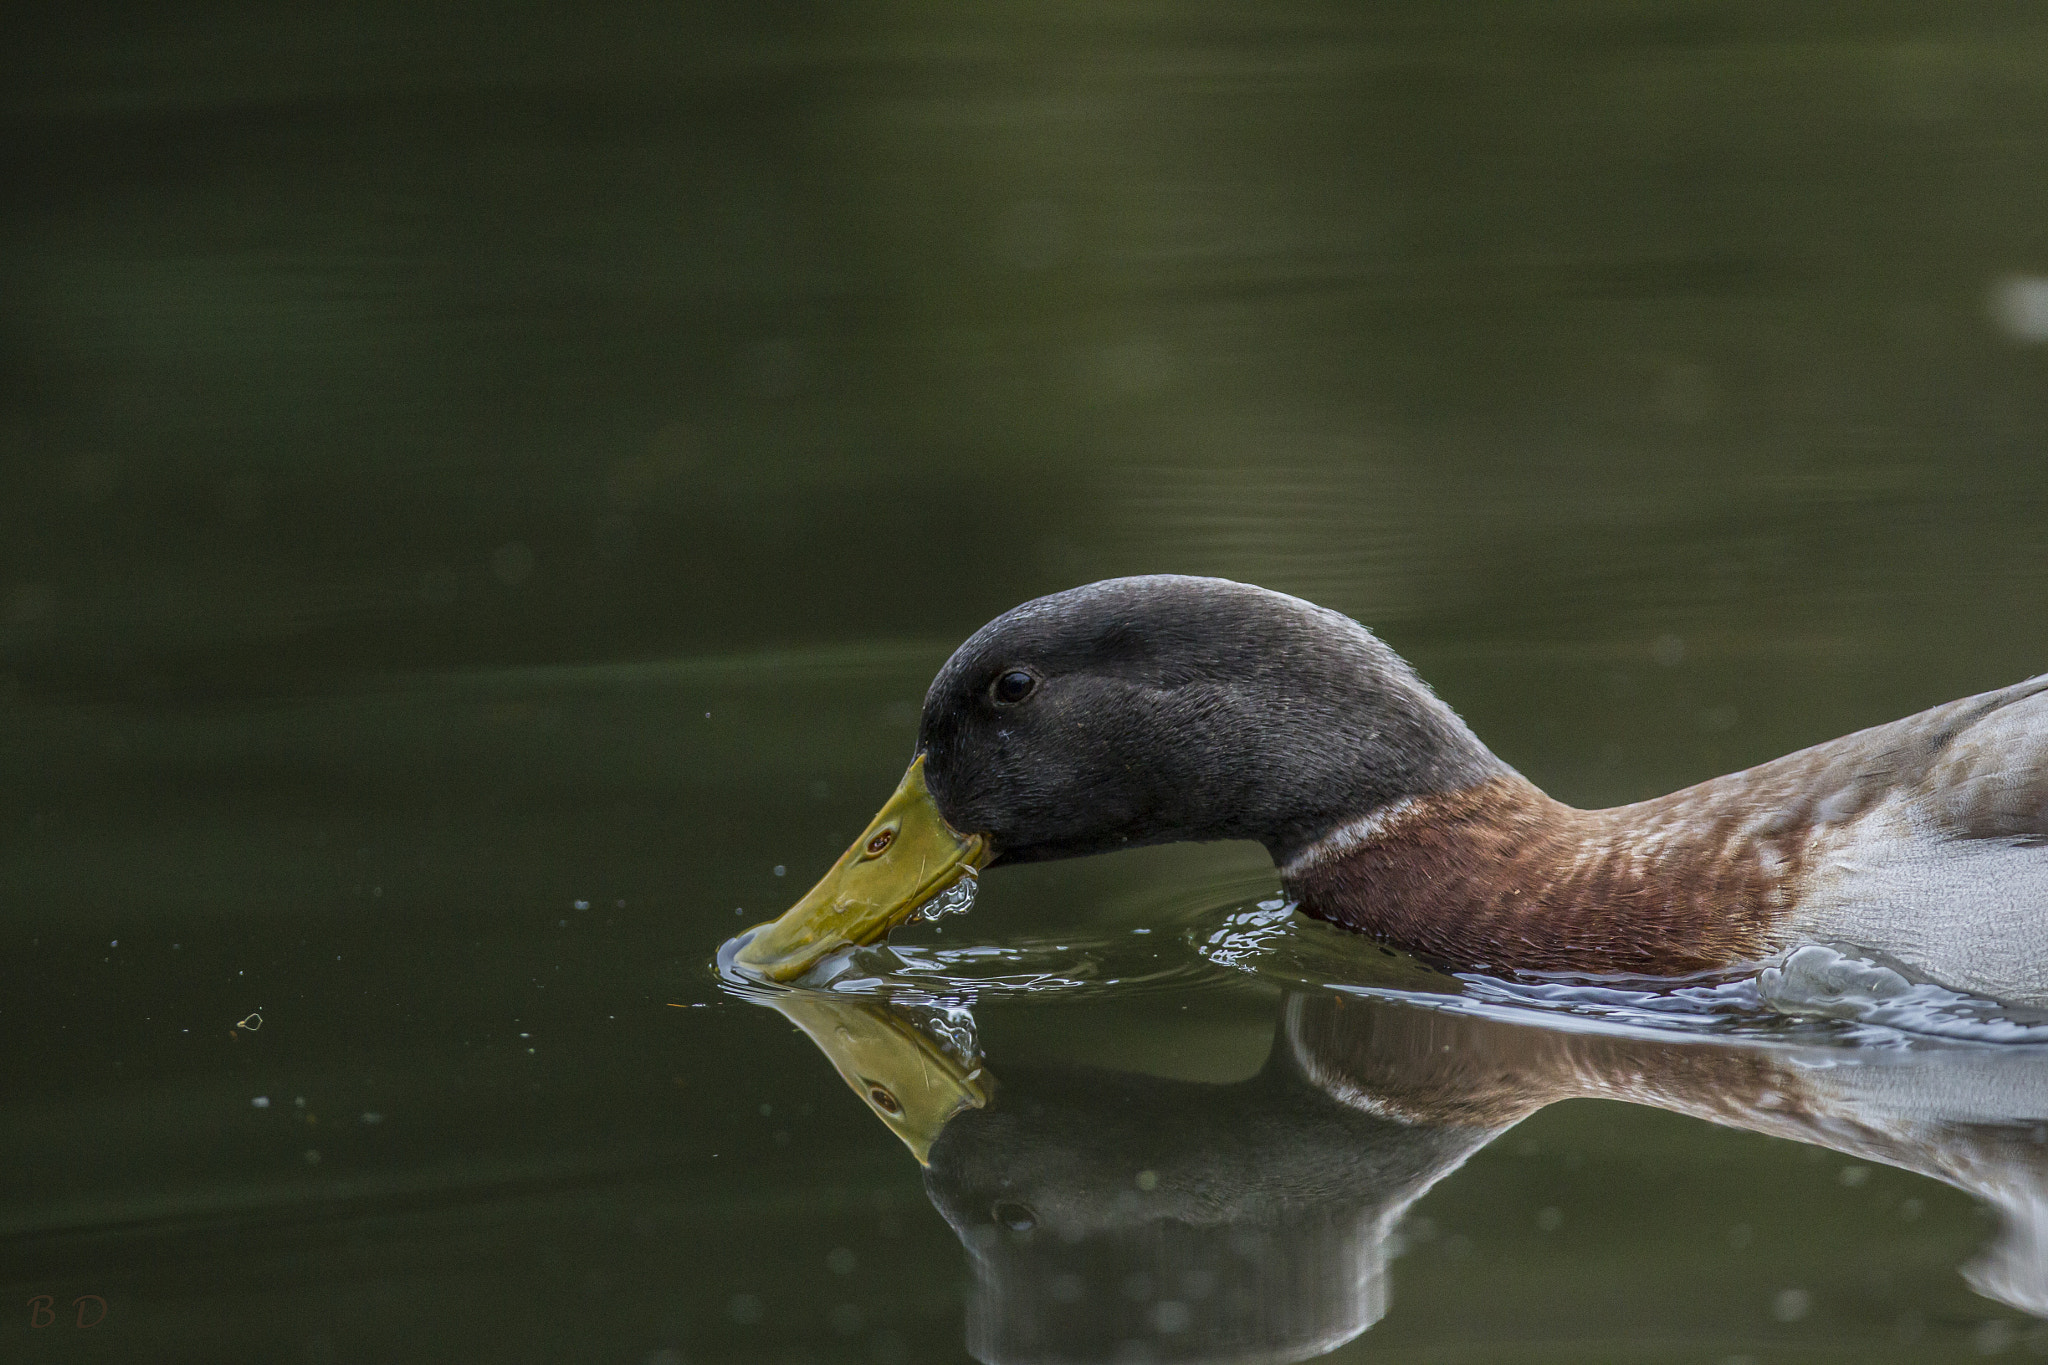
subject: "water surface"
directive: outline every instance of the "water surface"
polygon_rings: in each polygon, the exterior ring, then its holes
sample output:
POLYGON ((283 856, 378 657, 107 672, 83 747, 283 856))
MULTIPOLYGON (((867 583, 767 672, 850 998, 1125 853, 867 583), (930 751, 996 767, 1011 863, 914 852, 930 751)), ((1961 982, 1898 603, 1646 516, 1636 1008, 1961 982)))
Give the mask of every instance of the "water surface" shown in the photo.
POLYGON ((993 1088, 916 1155, 783 1014, 720 988, 717 944, 791 901, 863 825, 903 767, 924 685, 958 639, 1017 600, 1117 572, 1220 572, 1351 611, 1405 653, 1503 757, 1566 801, 1631 801, 2041 670, 2048 659, 2047 28, 2026 5, 1881 3, 1838 13, 1706 0, 1690 5, 1007 7, 345 7, 318 18, 224 7, 32 6, 11 19, 0 127, 0 875, 5 1355, 25 1360, 932 1361, 1029 1356, 1089 1302, 1092 1359, 1221 1345, 1411 1361, 1968 1359, 2041 1350, 2031 1054, 1801 1019, 1731 1036, 1489 996, 1374 956, 1371 993, 1341 990, 1320 945, 1253 963, 1225 951, 1277 886, 1256 848, 1179 848, 992 873, 973 912, 904 935, 879 1008, 905 985, 966 1014, 993 1088), (1266 1218, 1252 1239, 1145 1244, 1147 1211, 1191 1181, 1212 1211, 1293 1209, 1288 1191, 1328 1186, 1319 1220, 1266 1218), (1430 1040, 1449 1061, 1426 1084, 1365 1044, 1430 1040), (1506 1057, 1527 1088, 1504 1097, 1481 1063, 1506 1057), (1224 1321, 1228 1280, 1268 1306, 1224 1321), (1040 1203, 990 1194, 1015 1169, 1040 1203), (1395 1087, 1394 1117, 1351 1103, 1395 1087))

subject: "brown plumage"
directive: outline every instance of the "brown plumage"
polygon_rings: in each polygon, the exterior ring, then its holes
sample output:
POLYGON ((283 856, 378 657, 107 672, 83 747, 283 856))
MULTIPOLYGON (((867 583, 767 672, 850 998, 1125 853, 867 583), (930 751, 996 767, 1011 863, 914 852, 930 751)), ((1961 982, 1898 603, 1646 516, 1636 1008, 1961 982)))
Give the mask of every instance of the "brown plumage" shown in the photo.
POLYGON ((1679 975, 1762 956, 1804 859, 1809 828, 1757 829, 1757 821, 1682 794, 1638 807, 1586 812, 1557 802, 1520 777, 1506 775, 1465 791, 1411 799, 1381 824, 1376 837, 1341 854, 1291 869, 1286 881, 1306 912, 1439 960, 1486 969, 1679 975))
MULTIPOLYGON (((1556 801, 1517 774, 1507 773, 1462 790, 1407 798, 1327 836, 1286 864, 1282 876, 1306 912, 1451 964, 1505 970, 1678 975, 1753 961, 1784 946, 1803 901, 1827 882, 1827 865, 1874 841, 1871 817, 1887 801, 1927 825, 1931 838, 2027 843, 2040 840, 2045 806, 2037 764, 2013 742, 1985 744, 2012 707, 2040 696, 2045 680, 1934 708, 1656 799, 1622 807, 1586 811, 1556 801)), ((2010 711, 2022 732, 2033 727, 2022 711, 2010 711)))

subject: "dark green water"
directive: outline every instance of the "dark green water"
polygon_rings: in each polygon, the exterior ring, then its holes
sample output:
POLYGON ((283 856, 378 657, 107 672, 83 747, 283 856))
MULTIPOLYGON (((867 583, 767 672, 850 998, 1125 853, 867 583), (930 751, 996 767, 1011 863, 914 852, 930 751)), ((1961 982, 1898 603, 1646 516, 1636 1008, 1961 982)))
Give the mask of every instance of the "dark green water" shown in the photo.
POLYGON ((1201 962, 1183 929, 1271 892, 1255 849, 1190 847, 990 874, 974 913, 910 936, 923 944, 1128 943, 1155 924, 1162 983, 975 1004, 994 1102, 949 1126, 929 1177, 800 1032, 713 980, 719 941, 791 901, 861 827, 902 771, 924 683, 960 637, 1022 598, 1120 572, 1223 573, 1350 611, 1402 650, 1505 758, 1567 801, 1641 798, 2048 666, 2048 21, 2022 3, 1281 4, 481 7, 14 6, 0 59, 0 1023, 0 1342, 20 1361, 876 1361, 1199 1358, 1353 1337, 1337 1358, 1418 1361, 1944 1360, 2048 1352, 2048 1253, 1987 1251, 2047 1194, 2024 1055, 1902 1064, 1628 1040, 1588 1058, 1559 1030, 1338 998, 1201 962), (1770 1091, 1778 1070, 1889 1078, 1812 1106, 1827 1131, 1708 1122, 1714 1103, 1770 1091), (1145 1201, 1195 1189, 1210 1233, 1165 1246, 1145 1201), (1338 1081, 1395 1107, 1400 1141, 1317 1098, 1338 1081), (1944 1160, 2011 1195, 2005 1208, 1929 1174, 1944 1160), (1506 1100, 1483 1077, 1501 1055, 1529 1087, 1506 1100), (983 1225, 1006 1203, 1030 1208, 1030 1232, 983 1225))

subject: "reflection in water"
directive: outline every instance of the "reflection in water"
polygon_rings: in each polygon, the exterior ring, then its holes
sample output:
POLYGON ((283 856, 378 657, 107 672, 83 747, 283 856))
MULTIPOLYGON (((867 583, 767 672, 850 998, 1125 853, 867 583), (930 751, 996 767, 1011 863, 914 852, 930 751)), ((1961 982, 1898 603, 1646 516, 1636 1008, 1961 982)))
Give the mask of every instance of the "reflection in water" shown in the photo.
POLYGON ((1393 1233, 1406 1208, 1488 1142, 1546 1105, 1577 1096, 1626 1101, 1811 1144, 1928 1176, 1973 1194, 1997 1214, 2000 1233, 1962 1272, 1978 1293, 2048 1318, 2048 1053, 2021 1047, 1787 1045, 1609 1028, 1589 1030, 1447 1012, 1401 1001, 1302 989, 1286 995, 1272 1055, 1251 1080, 1217 1085, 1082 1067, 1005 1068, 1000 1098, 979 1062, 967 1012, 799 990, 753 995, 796 1021, 924 1163, 929 1196, 968 1249, 976 1279, 967 1343, 979 1360, 1294 1361, 1325 1352, 1369 1329, 1386 1311, 1393 1233))
POLYGON ((979 1063, 971 1017, 963 1007, 889 1005, 812 991, 786 991, 754 996, 789 1018, 826 1053, 847 1083, 911 1150, 921 1164, 929 1164, 930 1145, 947 1123, 962 1111, 987 1105, 993 1082, 979 1063))

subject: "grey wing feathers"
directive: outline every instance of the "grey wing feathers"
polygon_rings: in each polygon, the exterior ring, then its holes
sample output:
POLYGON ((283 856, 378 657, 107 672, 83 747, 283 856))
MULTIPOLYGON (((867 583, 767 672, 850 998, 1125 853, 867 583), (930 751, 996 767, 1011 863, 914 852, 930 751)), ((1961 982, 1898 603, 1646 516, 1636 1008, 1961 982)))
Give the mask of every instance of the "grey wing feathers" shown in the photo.
POLYGON ((1917 787, 1926 811, 1944 831, 1958 838, 2005 839, 2029 843, 2048 842, 2048 674, 2006 689, 1953 704, 1964 711, 1933 755, 1917 787))

